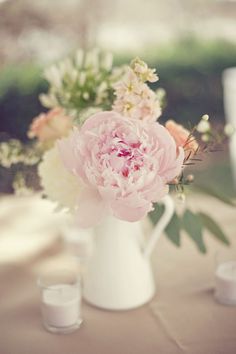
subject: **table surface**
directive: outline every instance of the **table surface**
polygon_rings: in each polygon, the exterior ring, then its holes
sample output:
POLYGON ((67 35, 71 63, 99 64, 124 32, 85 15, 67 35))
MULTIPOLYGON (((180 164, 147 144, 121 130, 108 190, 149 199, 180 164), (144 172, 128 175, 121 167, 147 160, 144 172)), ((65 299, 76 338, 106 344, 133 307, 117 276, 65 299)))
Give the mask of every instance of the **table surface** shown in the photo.
MULTIPOLYGON (((83 303, 83 314, 84 322, 80 329, 69 335, 56 335, 46 332, 42 326, 41 321, 38 290, 36 286, 37 277, 43 270, 61 264, 76 267, 75 260, 66 252, 60 239, 60 233, 64 220, 64 215, 52 214, 53 208, 51 204, 36 197, 27 198, 1 197, 0 203, 0 354, 77 354, 176 354, 180 353, 193 354, 236 354, 236 307, 224 306, 217 303, 214 299, 214 259, 216 251, 224 251, 226 248, 220 244, 210 235, 206 233, 205 238, 208 249, 207 255, 200 255, 187 235, 182 235, 182 248, 176 248, 163 236, 159 241, 152 258, 157 287, 156 295, 149 304, 134 310, 120 312, 104 311, 83 303)), ((193 209, 209 211, 221 224, 232 241, 232 249, 236 249, 235 231, 236 221, 236 214, 234 209, 204 196, 193 196, 187 200, 193 209)))

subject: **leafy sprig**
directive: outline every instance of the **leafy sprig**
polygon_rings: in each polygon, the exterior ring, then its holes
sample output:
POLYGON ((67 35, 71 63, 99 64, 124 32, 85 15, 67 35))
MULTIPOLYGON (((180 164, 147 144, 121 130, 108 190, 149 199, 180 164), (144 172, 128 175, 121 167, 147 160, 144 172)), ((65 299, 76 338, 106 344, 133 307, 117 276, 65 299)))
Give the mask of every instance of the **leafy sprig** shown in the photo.
POLYGON ((47 108, 62 107, 68 115, 73 116, 80 125, 88 116, 97 111, 111 109, 112 103, 114 98, 113 93, 113 85, 121 76, 123 72, 123 67, 112 67, 112 54, 103 52, 96 49, 85 52, 79 49, 74 56, 67 58, 45 70, 44 76, 49 83, 49 90, 47 94, 40 94, 41 103, 47 108))
MULTIPOLYGON (((180 247, 181 243, 182 232, 184 231, 192 240, 196 246, 199 251, 203 254, 207 252, 207 248, 205 244, 205 231, 209 231, 212 236, 225 245, 229 247, 230 242, 220 225, 210 216, 202 212, 193 212, 187 207, 182 215, 174 213, 170 222, 165 229, 165 233, 167 237, 175 246, 180 247)), ((154 211, 149 214, 149 216, 153 224, 155 225, 164 212, 164 206, 160 205, 156 205, 154 211)))
MULTIPOLYGON (((180 175, 170 182, 170 185, 175 187, 176 192, 179 194, 179 198, 183 200, 184 198, 184 187, 190 185, 194 180, 194 176, 190 174, 185 175, 186 173, 185 167, 192 166, 199 162, 203 161, 206 154, 218 152, 223 150, 222 147, 228 139, 229 135, 226 130, 226 129, 218 126, 217 128, 212 126, 209 122, 209 116, 204 114, 198 124, 191 128, 190 127, 190 132, 182 148, 185 150, 185 156, 183 164, 183 169, 180 175), (197 142, 198 146, 195 151, 189 150, 188 146, 192 144, 193 142, 197 142)), ((232 135, 233 133, 232 129, 231 131, 232 135)))

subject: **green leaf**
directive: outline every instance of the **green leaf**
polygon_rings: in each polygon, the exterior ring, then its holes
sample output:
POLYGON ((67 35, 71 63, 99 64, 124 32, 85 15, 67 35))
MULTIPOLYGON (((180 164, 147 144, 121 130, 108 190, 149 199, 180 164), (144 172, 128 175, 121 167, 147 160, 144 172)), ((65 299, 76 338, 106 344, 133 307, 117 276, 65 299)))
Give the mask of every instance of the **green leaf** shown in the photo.
POLYGON ((198 214, 200 217, 205 227, 220 241, 227 245, 230 245, 230 243, 220 226, 208 215, 204 213, 200 212, 198 214))
POLYGON ((180 220, 176 213, 175 212, 170 222, 167 226, 165 230, 165 232, 170 241, 174 243, 176 246, 180 247, 181 243, 180 235, 181 225, 180 220))
POLYGON ((193 241, 194 241, 200 252, 205 253, 207 251, 203 240, 202 227, 202 223, 201 219, 198 215, 193 213, 188 209, 187 208, 183 216, 182 223, 183 227, 189 235, 193 241))
POLYGON ((226 204, 230 205, 231 206, 236 207, 236 203, 227 196, 226 195, 222 193, 217 190, 213 189, 212 187, 201 185, 196 185, 195 183, 194 188, 194 189, 200 192, 204 193, 213 197, 217 199, 218 199, 226 204))
POLYGON ((148 214, 154 226, 155 224, 156 226, 156 222, 157 223, 164 212, 164 205, 160 204, 157 204, 157 202, 154 206, 155 209, 151 212, 148 214))
MULTIPOLYGON (((169 239, 172 242, 177 246, 179 247, 180 245, 180 234, 181 224, 179 219, 176 213, 175 213, 172 218, 170 222, 167 226, 165 230, 166 235, 169 239)), ((154 226, 157 223, 163 214, 164 210, 164 206, 161 204, 155 204, 155 210, 148 214, 154 226)))

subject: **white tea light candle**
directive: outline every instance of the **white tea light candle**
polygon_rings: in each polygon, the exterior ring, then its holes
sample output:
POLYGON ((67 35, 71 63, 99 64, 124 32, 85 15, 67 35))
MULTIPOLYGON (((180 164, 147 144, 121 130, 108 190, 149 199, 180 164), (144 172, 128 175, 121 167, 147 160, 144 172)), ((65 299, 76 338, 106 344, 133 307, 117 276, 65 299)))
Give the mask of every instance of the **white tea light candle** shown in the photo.
POLYGON ((54 285, 49 288, 44 290, 42 300, 42 310, 44 319, 50 326, 59 327, 67 327, 75 325, 77 321, 80 316, 80 306, 79 289, 69 285, 63 284, 54 285))
POLYGON ((232 260, 234 261, 229 261, 219 264, 216 270, 216 281, 215 296, 218 301, 223 304, 230 305, 236 305, 236 261, 232 260))
MULTIPOLYGON (((236 127, 236 67, 231 67, 233 68, 228 68, 224 70, 222 80, 223 84, 224 102, 224 106, 226 117, 227 122, 231 124, 234 127, 236 127)), ((231 136, 229 147, 230 147, 230 151, 234 181, 235 187, 236 185, 236 134, 233 134, 232 138, 231 136)))
POLYGON ((81 296, 80 285, 77 276, 69 272, 62 272, 55 275, 52 273, 48 276, 40 279, 39 284, 41 291, 41 304, 43 323, 46 329, 55 333, 70 333, 79 327, 82 321, 81 318, 81 296))

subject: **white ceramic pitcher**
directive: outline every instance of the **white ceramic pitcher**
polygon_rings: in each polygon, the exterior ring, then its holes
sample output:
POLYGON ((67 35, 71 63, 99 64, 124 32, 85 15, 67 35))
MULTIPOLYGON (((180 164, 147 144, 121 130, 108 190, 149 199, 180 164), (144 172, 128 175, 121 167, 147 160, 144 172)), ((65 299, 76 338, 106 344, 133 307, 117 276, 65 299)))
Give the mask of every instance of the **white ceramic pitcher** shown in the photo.
POLYGON ((141 222, 130 223, 113 217, 109 217, 95 228, 95 250, 88 265, 87 271, 84 277, 84 287, 83 296, 86 301, 100 308, 111 310, 125 310, 134 308, 142 305, 147 302, 153 297, 155 290, 155 285, 150 262, 150 256, 156 243, 172 216, 174 211, 174 204, 171 196, 165 196, 162 201, 165 207, 165 211, 159 221, 156 225, 146 245, 142 248, 142 241, 143 239, 141 222))

